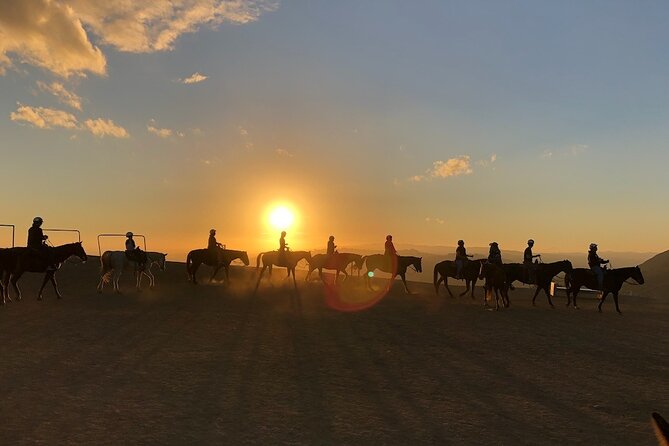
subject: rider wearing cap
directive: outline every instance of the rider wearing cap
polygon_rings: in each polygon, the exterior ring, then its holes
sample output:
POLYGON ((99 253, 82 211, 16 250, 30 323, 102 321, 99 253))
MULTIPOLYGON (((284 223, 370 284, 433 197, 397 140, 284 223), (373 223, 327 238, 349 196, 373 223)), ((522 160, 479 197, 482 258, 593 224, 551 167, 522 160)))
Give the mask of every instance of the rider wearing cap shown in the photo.
POLYGON ((208 246, 208 250, 211 260, 221 264, 222 254, 221 250, 223 246, 217 242, 216 237, 216 229, 211 229, 209 233, 208 246))
POLYGON ((334 255, 336 252, 336 246, 334 242, 335 241, 335 237, 331 235, 329 238, 327 245, 327 249, 326 254, 329 255, 334 255))
POLYGON ((492 242, 489 244, 490 248, 489 251, 488 262, 495 265, 502 266, 503 263, 502 260, 501 250, 500 250, 497 242, 492 242))
POLYGON ((397 252, 392 241, 393 239, 392 235, 387 235, 384 247, 384 255, 387 256, 397 256, 397 252))
POLYGON ((532 251, 532 248, 534 244, 534 239, 529 239, 527 243, 528 245, 524 252, 523 259, 523 263, 527 269, 530 283, 534 283, 536 278, 536 270, 537 268, 533 260, 542 256, 540 254, 534 255, 532 251))
POLYGON ((455 259, 456 269, 456 279, 462 279, 462 273, 467 260, 469 257, 473 257, 473 255, 468 255, 465 248, 463 239, 458 241, 458 246, 456 249, 456 255, 455 259))
POLYGON ((589 248, 588 257, 588 265, 595 275, 597 279, 599 290, 603 290, 604 278, 604 270, 601 266, 609 263, 609 260, 605 260, 599 257, 597 253, 598 248, 596 243, 591 243, 589 248))
POLYGON ((133 238, 134 234, 131 232, 127 232, 126 235, 127 238, 125 242, 125 252, 128 259, 137 262, 137 269, 141 271, 145 268, 146 262, 147 260, 146 253, 136 246, 135 242, 133 238))
POLYGON ((47 270, 55 270, 55 260, 53 251, 46 243, 48 236, 44 234, 42 228, 43 219, 39 216, 34 218, 32 226, 29 228, 28 233, 27 247, 39 253, 47 264, 47 270))

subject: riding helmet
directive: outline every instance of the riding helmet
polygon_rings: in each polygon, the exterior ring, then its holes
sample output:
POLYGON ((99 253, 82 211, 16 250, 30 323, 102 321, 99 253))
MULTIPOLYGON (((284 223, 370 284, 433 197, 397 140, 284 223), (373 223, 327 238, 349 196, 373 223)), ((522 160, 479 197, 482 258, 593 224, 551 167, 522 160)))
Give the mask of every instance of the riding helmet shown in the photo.
POLYGON ((392 235, 387 235, 386 240, 391 240, 392 239, 392 235))
POLYGON ((529 244, 533 244, 535 243, 533 239, 529 239, 527 243, 529 244))
POLYGON ((589 250, 597 249, 597 244, 595 243, 591 243, 589 248, 591 249, 589 250))
POLYGON ((33 219, 33 223, 42 223, 43 221, 44 220, 40 217, 38 216, 33 219))
POLYGON ((458 245, 464 245, 464 241, 462 240, 458 240, 458 245))
POLYGON ((133 233, 131 232, 127 232, 126 235, 126 237, 133 237, 133 233))
POLYGON ((329 238, 330 241, 334 241, 335 237, 331 235, 329 238))
POLYGON ((215 229, 211 229, 210 232, 211 236, 212 235, 216 234, 216 230, 215 229))

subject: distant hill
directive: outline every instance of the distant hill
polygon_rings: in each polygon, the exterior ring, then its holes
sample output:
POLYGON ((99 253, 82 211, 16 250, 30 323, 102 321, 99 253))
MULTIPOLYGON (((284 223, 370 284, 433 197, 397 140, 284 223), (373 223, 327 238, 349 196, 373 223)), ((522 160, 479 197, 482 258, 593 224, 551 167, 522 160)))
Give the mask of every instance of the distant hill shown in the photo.
POLYGON ((625 285, 625 290, 638 295, 652 297, 663 297, 667 295, 667 288, 669 285, 669 251, 664 252, 656 255, 650 259, 644 262, 640 266, 646 283, 641 287, 637 287, 625 285))

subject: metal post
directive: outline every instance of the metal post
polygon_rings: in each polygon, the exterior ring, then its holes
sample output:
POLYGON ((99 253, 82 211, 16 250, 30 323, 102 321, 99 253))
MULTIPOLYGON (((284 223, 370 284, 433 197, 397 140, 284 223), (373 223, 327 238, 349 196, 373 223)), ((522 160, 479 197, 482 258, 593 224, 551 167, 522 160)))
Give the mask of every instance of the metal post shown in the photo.
POLYGON ((16 246, 15 245, 15 225, 11 224, 0 224, 0 227, 10 227, 12 230, 12 247, 16 246))
POLYGON ((79 230, 77 229, 69 229, 53 228, 49 228, 47 229, 43 229, 44 232, 72 232, 77 234, 78 243, 79 242, 81 242, 81 234, 79 230))

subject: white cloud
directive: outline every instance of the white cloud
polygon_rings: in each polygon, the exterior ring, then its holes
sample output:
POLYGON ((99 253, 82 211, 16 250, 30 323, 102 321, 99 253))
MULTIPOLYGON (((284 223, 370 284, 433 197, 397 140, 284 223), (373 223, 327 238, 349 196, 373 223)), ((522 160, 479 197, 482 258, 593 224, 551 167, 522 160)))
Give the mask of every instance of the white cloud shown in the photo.
POLYGON ((142 53, 171 50, 181 35, 198 31, 203 26, 214 28, 224 23, 242 24, 256 21, 263 13, 274 10, 279 6, 277 0, 158 0, 144 1, 122 0, 1 0, 0 5, 0 75, 18 61, 43 68, 61 77, 91 73, 101 75, 106 74, 106 58, 100 49, 92 43, 93 35, 101 43, 125 52, 142 53))
POLYGON ((467 175, 473 173, 471 166, 470 156, 462 155, 462 156, 451 158, 445 161, 440 160, 434 161, 431 169, 428 169, 424 175, 415 175, 408 178, 409 182, 419 182, 439 178, 447 178, 452 176, 467 175))
POLYGON ((148 132, 162 138, 168 138, 173 135, 173 131, 171 129, 165 128, 159 128, 152 126, 154 125, 148 124, 147 127, 148 132))
POLYGON ((36 127, 43 129, 50 129, 55 127, 59 127, 69 129, 78 129, 78 122, 75 116, 67 112, 60 110, 42 107, 34 107, 23 105, 19 103, 16 111, 10 114, 10 120, 17 122, 26 122, 36 127))
MULTIPOLYGON (((490 157, 489 159, 484 159, 477 161, 478 166, 487 167, 493 165, 496 161, 497 160, 497 156, 494 152, 490 157)), ((494 171, 494 166, 493 169, 494 171)))
POLYGON ((180 82, 184 84, 192 84, 201 82, 207 79, 209 77, 204 75, 203 75, 198 72, 195 73, 188 77, 183 79, 179 79, 179 83, 180 82))
POLYGON ((82 110, 81 102, 81 98, 74 93, 67 90, 62 83, 53 81, 51 84, 49 84, 39 81, 37 82, 38 88, 42 91, 47 92, 55 96, 58 100, 60 102, 78 110, 82 110))
POLYGON ((443 219, 434 217, 426 217, 425 219, 426 223, 435 223, 441 225, 442 225, 446 222, 443 219))
POLYGON ((240 126, 239 128, 239 132, 242 137, 245 137, 249 135, 248 131, 244 128, 240 126))
POLYGON ((275 152, 278 156, 287 157, 294 157, 294 154, 286 150, 281 148, 277 148, 275 151, 275 152))
POLYGON ((95 119, 89 119, 84 122, 86 128, 94 135, 101 138, 107 136, 119 138, 128 138, 129 136, 128 132, 122 127, 115 124, 111 119, 107 120, 100 118, 95 119))
POLYGON ((90 42, 83 26, 77 15, 67 3, 53 0, 22 0, 16 1, 0 1, 0 65, 3 69, 14 64, 14 60, 43 68, 63 77, 74 75, 85 75, 85 73, 104 74, 106 70, 106 60, 101 50, 90 42))
POLYGON ((542 158, 550 160, 550 159, 570 157, 576 157, 581 155, 589 149, 589 145, 583 144, 573 144, 571 145, 554 148, 544 150, 541 155, 542 158))

